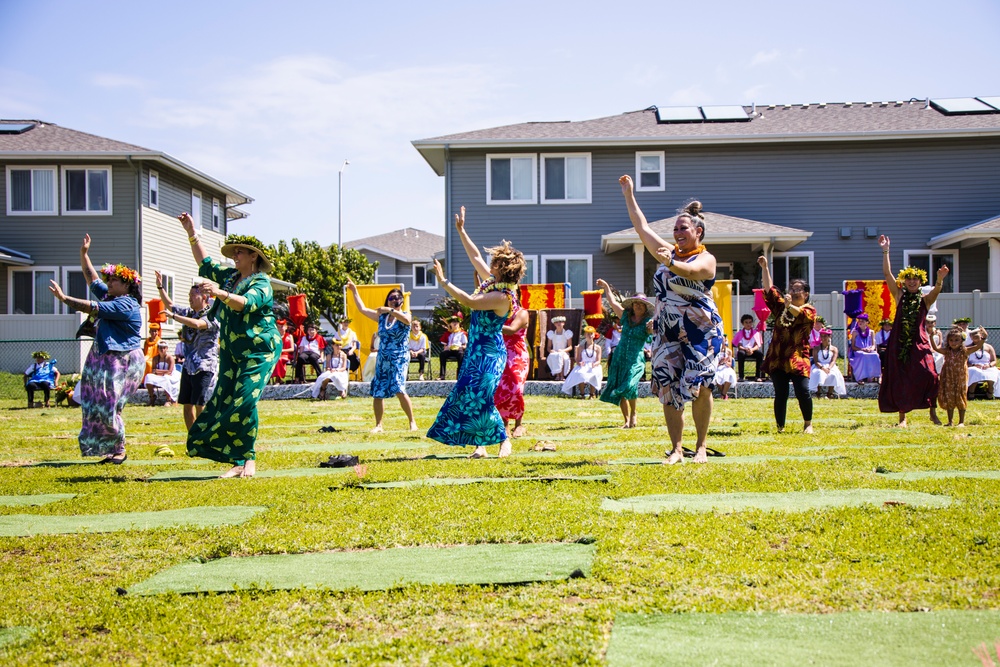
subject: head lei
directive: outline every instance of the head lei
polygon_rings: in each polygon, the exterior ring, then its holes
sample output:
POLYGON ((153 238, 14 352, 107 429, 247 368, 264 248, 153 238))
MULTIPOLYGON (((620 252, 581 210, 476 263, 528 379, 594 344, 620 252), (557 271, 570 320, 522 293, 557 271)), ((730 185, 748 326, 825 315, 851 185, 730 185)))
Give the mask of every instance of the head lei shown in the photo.
POLYGON ((50 354, 46 351, 37 351, 32 354, 32 358, 39 358, 46 361, 50 359, 50 354))
POLYGON ((901 285, 906 279, 913 278, 919 278, 922 285, 928 283, 928 275, 926 271, 912 266, 908 266, 899 271, 897 278, 897 283, 901 285))
POLYGON ((101 271, 107 278, 116 277, 126 283, 130 283, 137 286, 141 283, 141 277, 136 271, 122 264, 104 264, 101 271))

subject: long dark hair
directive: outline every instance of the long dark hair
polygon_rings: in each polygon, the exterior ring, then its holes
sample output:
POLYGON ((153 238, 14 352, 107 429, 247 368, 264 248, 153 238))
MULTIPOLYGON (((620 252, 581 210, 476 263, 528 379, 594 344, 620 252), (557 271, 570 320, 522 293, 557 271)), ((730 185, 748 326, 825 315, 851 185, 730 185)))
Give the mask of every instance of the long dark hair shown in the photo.
POLYGON ((394 288, 387 294, 384 302, 383 306, 388 306, 389 298, 394 294, 398 294, 400 299, 400 305, 401 307, 403 302, 404 298, 403 292, 398 288, 394 288))

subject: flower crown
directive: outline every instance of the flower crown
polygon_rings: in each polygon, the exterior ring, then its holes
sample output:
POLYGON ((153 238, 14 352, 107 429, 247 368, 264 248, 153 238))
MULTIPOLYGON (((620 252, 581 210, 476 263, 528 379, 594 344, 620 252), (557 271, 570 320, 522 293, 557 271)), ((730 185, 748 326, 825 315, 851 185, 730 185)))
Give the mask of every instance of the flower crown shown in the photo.
POLYGON ((228 234, 225 240, 225 245, 240 245, 249 246, 258 249, 261 253, 265 253, 266 251, 265 247, 261 241, 254 236, 248 235, 228 234))
POLYGON ((44 360, 49 360, 51 357, 49 353, 45 351, 37 351, 32 354, 32 358, 40 358, 44 360))
POLYGON ((926 271, 912 266, 907 266, 900 271, 897 276, 897 281, 900 285, 905 280, 909 278, 918 278, 921 280, 921 284, 926 284, 928 281, 928 275, 926 271))
POLYGON ((122 264, 105 264, 100 271, 109 278, 116 277, 124 282, 139 285, 141 282, 141 277, 138 272, 122 264))

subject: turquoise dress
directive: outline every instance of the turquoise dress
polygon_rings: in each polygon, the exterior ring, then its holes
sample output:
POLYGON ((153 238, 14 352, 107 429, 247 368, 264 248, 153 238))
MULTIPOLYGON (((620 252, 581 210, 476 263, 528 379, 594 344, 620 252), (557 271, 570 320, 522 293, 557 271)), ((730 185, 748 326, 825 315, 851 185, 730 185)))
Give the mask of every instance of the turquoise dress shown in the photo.
POLYGON ((602 401, 617 405, 623 400, 635 400, 638 396, 638 386, 645 369, 645 358, 642 350, 649 337, 646 329, 647 323, 653 318, 650 312, 638 323, 632 325, 630 315, 624 311, 620 322, 622 327, 620 340, 612 358, 607 380, 599 398, 602 401))
POLYGON ((400 393, 405 393, 405 384, 409 360, 408 339, 411 328, 387 314, 380 314, 378 322, 378 339, 379 345, 374 376, 370 384, 370 393, 372 397, 382 399, 391 398, 400 393))
MULTIPOLYGON (((506 366, 507 352, 501 331, 508 314, 497 315, 491 310, 483 311, 477 310, 472 312, 468 336, 469 340, 457 381, 428 432, 428 437, 444 444, 456 446, 486 446, 500 444, 507 438, 504 422, 495 404, 495 394, 506 366)), ((503 290, 512 303, 511 312, 516 309, 516 297, 507 290, 503 290)))

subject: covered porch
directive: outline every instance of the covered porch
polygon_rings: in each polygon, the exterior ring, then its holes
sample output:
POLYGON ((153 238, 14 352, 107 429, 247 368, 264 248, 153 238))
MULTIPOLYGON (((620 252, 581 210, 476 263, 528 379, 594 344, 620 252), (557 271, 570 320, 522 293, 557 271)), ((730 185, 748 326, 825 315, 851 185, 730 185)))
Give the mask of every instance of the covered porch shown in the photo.
POLYGON ((939 235, 931 238, 926 245, 933 251, 940 251, 948 249, 956 249, 960 252, 972 248, 979 248, 984 245, 988 246, 988 256, 986 269, 988 292, 993 293, 1000 293, 1000 215, 998 215, 939 235))

